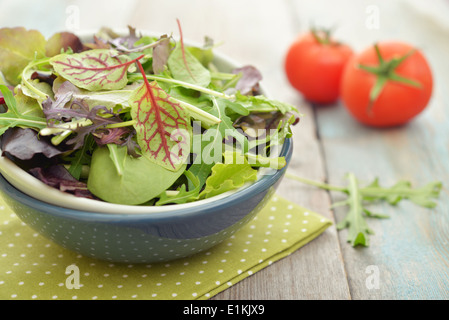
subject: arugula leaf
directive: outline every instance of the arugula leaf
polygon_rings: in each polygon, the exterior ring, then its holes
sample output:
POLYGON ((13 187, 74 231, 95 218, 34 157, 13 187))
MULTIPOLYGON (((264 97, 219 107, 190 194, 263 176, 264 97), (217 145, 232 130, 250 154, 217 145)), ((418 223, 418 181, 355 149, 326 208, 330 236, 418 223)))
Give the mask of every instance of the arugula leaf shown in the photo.
POLYGON ((386 200, 390 205, 395 205, 403 199, 407 199, 420 206, 431 208, 436 207, 436 202, 431 199, 433 198, 437 198, 442 187, 442 183, 438 181, 431 182, 424 186, 419 188, 413 189, 410 182, 406 181, 400 181, 390 188, 382 188, 379 184, 377 179, 368 186, 361 189, 361 193, 363 196, 364 200, 369 200, 373 201, 378 200, 386 200))
POLYGON ((75 179, 80 180, 83 170, 83 166, 90 164, 92 154, 95 144, 95 142, 92 135, 86 136, 82 147, 74 152, 74 154, 66 158, 70 163, 68 167, 69 172, 75 179))
POLYGON ((363 198, 359 190, 358 183, 354 175, 351 172, 348 176, 349 183, 348 188, 349 197, 347 201, 341 203, 340 206, 345 204, 349 206, 349 210, 344 219, 336 225, 338 230, 347 228, 348 232, 347 241, 351 243, 353 247, 358 245, 369 246, 369 235, 374 234, 374 230, 370 229, 364 217, 364 210, 362 202, 363 198))
POLYGON ((47 125, 46 119, 42 117, 35 112, 33 108, 26 110, 21 110, 17 105, 16 100, 11 92, 8 87, 4 85, 0 85, 0 91, 1 91, 8 109, 7 113, 0 113, 0 136, 9 128, 16 127, 16 126, 28 128, 41 129, 45 128, 47 125))
POLYGON ((222 120, 217 127, 222 139, 234 139, 238 144, 238 148, 244 152, 248 152, 248 140, 246 136, 237 128, 233 126, 234 121, 230 117, 228 110, 231 110, 234 114, 241 115, 248 115, 249 111, 245 108, 239 104, 225 99, 218 99, 214 97, 211 97, 213 104, 214 108, 208 112, 222 120))
POLYGON ((193 142, 194 150, 192 151, 197 157, 189 169, 189 171, 199 177, 200 182, 200 186, 203 186, 207 178, 210 174, 214 164, 222 161, 226 146, 223 144, 223 140, 229 138, 235 138, 239 147, 243 152, 248 150, 248 140, 246 136, 241 133, 238 129, 233 126, 233 122, 229 115, 229 111, 238 115, 248 115, 248 110, 240 105, 224 99, 218 99, 214 97, 210 97, 213 106, 207 111, 221 120, 218 124, 212 126, 203 133, 193 135, 193 142), (196 151, 195 147, 201 147, 196 151))
POLYGON ((392 205, 396 205, 403 199, 407 199, 420 206, 428 208, 432 208, 437 205, 432 199, 437 198, 442 188, 442 183, 438 181, 431 182, 422 187, 413 189, 408 181, 400 181, 390 188, 386 188, 380 187, 377 178, 369 185, 365 187, 359 187, 356 177, 353 173, 348 173, 348 178, 349 182, 348 187, 341 187, 319 182, 296 176, 287 172, 286 177, 300 182, 327 190, 341 192, 348 195, 348 199, 344 201, 332 204, 332 206, 348 206, 349 210, 343 220, 336 225, 339 230, 348 228, 348 241, 354 246, 360 245, 365 246, 369 246, 369 235, 374 233, 369 227, 364 217, 377 218, 389 218, 384 214, 373 213, 365 207, 364 201, 385 201, 392 205))

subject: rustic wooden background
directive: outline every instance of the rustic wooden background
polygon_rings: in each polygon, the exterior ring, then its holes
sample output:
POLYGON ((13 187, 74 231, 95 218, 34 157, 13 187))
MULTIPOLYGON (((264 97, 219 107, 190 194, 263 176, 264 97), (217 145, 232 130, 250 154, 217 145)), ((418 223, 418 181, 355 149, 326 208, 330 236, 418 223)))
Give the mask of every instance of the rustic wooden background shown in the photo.
MULTIPOLYGON (((0 0, 0 27, 22 26, 38 29, 47 36, 62 30, 78 31, 106 26, 125 29, 130 24, 138 29, 177 34, 176 18, 180 19, 185 37, 201 43, 206 35, 223 44, 217 49, 244 64, 256 65, 264 75, 263 83, 273 97, 297 105, 305 116, 295 128, 294 155, 289 171, 297 175, 341 185, 347 172, 354 172, 363 184, 379 177, 381 183, 388 186, 403 178, 418 186, 440 179, 445 185, 436 209, 424 209, 405 202, 394 208, 377 204, 372 210, 392 215, 388 220, 368 220, 375 232, 369 248, 354 248, 346 243, 346 232, 331 227, 318 238, 288 257, 255 274, 218 295, 215 299, 449 299, 449 195, 447 187, 449 179, 449 22, 449 0, 422 1, 338 0, 174 0, 158 1, 130 0, 124 1, 0 0), (283 60, 288 46, 298 34, 307 30, 313 25, 335 28, 335 36, 358 51, 380 40, 400 40, 407 41, 422 49, 430 62, 435 76, 435 89, 429 107, 409 125, 392 129, 378 130, 365 127, 354 121, 340 103, 325 107, 311 105, 289 86, 283 71, 283 60), (379 288, 371 288, 366 282, 373 269, 379 272, 379 288)), ((306 186, 292 180, 284 180, 280 188, 282 195, 337 222, 343 218, 344 208, 334 211, 329 208, 331 203, 339 200, 338 195, 306 186)))

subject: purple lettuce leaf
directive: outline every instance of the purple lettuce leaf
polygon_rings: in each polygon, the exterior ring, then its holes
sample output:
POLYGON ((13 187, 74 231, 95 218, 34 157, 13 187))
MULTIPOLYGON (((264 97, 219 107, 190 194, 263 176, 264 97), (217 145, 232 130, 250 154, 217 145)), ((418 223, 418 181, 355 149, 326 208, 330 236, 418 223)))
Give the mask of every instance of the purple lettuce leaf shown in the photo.
POLYGON ((136 29, 130 26, 128 26, 129 32, 129 34, 125 36, 117 37, 111 40, 109 40, 109 44, 110 43, 120 50, 122 48, 129 49, 133 49, 134 47, 134 43, 142 37, 136 35, 136 29))
POLYGON ((158 74, 164 71, 167 64, 168 59, 170 55, 171 49, 170 42, 170 38, 165 35, 160 38, 161 42, 154 47, 153 50, 153 58, 152 63, 153 73, 158 74))
POLYGON ((2 136, 0 146, 3 154, 14 157, 21 160, 31 160, 35 155, 40 154, 44 155, 47 158, 52 158, 63 153, 64 151, 57 148, 45 137, 39 136, 35 130, 27 128, 27 129, 16 127, 7 130, 2 136))
POLYGON ((258 92, 259 88, 259 83, 262 79, 262 75, 258 69, 251 65, 247 65, 240 68, 237 68, 232 71, 232 73, 237 74, 241 73, 242 75, 236 85, 235 89, 239 91, 244 95, 251 94, 255 92, 258 92))
POLYGON ((45 48, 47 57, 52 57, 61 53, 62 50, 66 51, 70 49, 75 53, 78 53, 83 51, 86 49, 78 36, 70 32, 58 32, 51 36, 47 41, 45 48))
POLYGON ((64 166, 60 165, 54 165, 47 167, 36 167, 29 170, 29 173, 44 183, 63 192, 74 194, 75 196, 87 198, 95 198, 88 189, 86 183, 76 180, 68 171, 64 166))

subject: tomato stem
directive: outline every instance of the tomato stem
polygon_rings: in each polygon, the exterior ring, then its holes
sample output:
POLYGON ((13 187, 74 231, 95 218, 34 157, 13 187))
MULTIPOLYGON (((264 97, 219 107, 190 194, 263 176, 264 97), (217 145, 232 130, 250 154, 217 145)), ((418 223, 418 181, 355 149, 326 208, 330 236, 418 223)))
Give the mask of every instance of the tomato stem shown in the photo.
POLYGON ((323 45, 327 45, 331 44, 331 40, 330 35, 331 31, 328 29, 323 29, 317 30, 317 29, 313 27, 311 30, 311 32, 313 36, 317 42, 323 45))
POLYGON ((379 62, 379 66, 369 66, 360 64, 357 66, 361 69, 374 74, 377 76, 376 81, 373 87, 370 92, 369 101, 367 108, 368 114, 372 114, 374 104, 377 99, 381 93, 388 81, 392 81, 397 82, 420 89, 421 88, 421 84, 415 80, 403 77, 396 73, 395 70, 401 63, 416 52, 415 48, 411 50, 403 56, 393 58, 387 61, 383 58, 379 48, 377 44, 374 44, 374 48, 379 62))

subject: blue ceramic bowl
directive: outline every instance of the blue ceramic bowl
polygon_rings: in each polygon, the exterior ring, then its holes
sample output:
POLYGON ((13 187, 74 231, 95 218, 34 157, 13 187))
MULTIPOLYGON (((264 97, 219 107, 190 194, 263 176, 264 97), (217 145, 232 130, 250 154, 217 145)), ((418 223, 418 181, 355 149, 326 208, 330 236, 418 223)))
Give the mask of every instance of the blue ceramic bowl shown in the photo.
POLYGON ((290 161, 292 154, 292 139, 286 139, 280 155, 285 157, 287 165, 273 174, 261 176, 256 182, 225 197, 217 197, 217 200, 202 202, 190 206, 172 205, 163 211, 138 214, 92 212, 65 208, 35 199, 20 191, 0 176, 0 192, 5 201, 21 220, 41 234, 68 249, 86 256, 114 262, 141 263, 163 262, 188 256, 210 248, 229 237, 253 218, 267 202, 280 182, 290 161))

